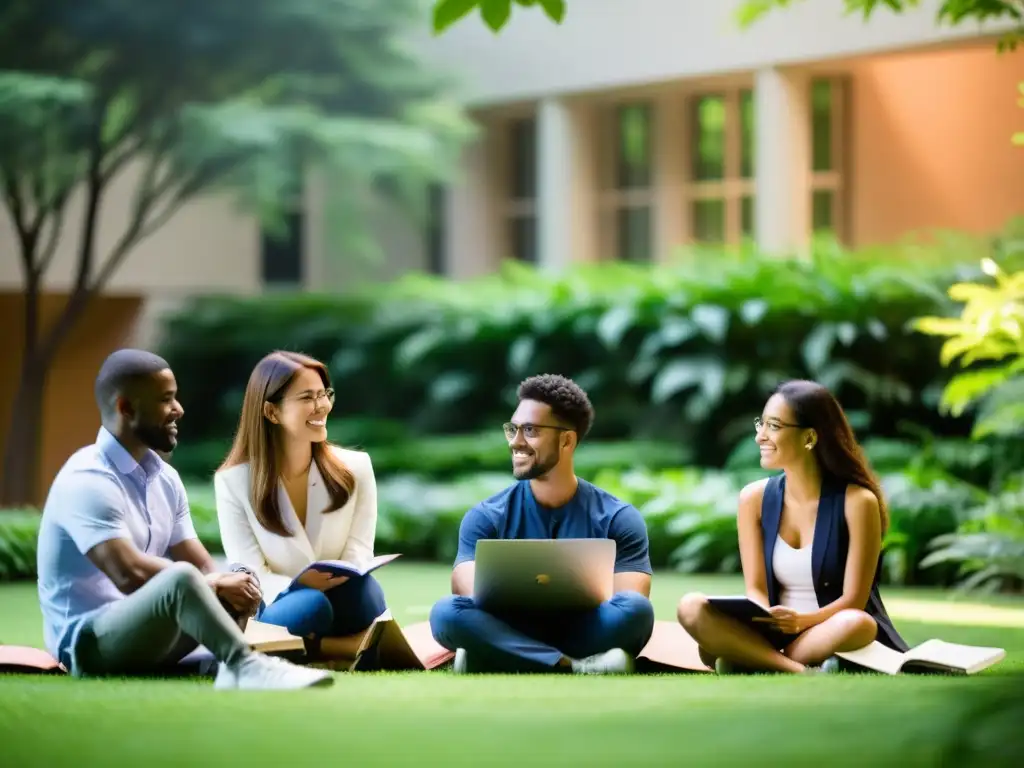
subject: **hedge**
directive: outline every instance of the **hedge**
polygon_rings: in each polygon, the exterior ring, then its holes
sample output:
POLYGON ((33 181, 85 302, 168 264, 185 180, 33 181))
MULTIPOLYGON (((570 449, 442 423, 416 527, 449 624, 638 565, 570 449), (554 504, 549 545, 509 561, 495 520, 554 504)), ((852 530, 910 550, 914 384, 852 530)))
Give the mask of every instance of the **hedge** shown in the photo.
MULTIPOLYGON (((688 469, 603 471, 592 478, 597 484, 637 506, 647 520, 654 566, 692 572, 739 572, 735 515, 737 494, 743 483, 764 475, 760 470, 733 472, 688 469)), ((883 471, 883 478, 892 513, 892 525, 886 541, 885 577, 888 582, 949 584, 956 573, 956 563, 946 563, 928 570, 919 566, 933 537, 953 532, 970 509, 984 503, 986 493, 933 464, 883 471)), ((409 558, 450 563, 455 555, 459 522, 473 504, 506 486, 511 480, 507 473, 477 474, 440 484, 417 476, 396 476, 378 484, 379 518, 376 549, 381 552, 397 551, 409 558)), ((33 512, 21 510, 0 513, 0 580, 35 577, 35 546, 39 517, 33 512)), ((191 511, 200 537, 211 552, 222 551, 211 485, 190 488, 191 511)))
MULTIPOLYGON (((418 276, 349 296, 293 295, 199 299, 167 317, 162 352, 174 366, 185 410, 183 441, 225 444, 235 428, 245 384, 256 361, 274 348, 301 350, 329 363, 339 395, 333 415, 346 420, 363 419, 370 424, 401 423, 405 435, 496 433, 514 408, 516 384, 531 373, 558 372, 575 378, 588 390, 598 413, 592 437, 607 440, 658 440, 676 443, 704 467, 721 466, 738 442, 747 438, 769 392, 782 378, 814 377, 836 391, 862 436, 894 437, 899 422, 914 422, 937 434, 962 435, 970 431, 970 416, 952 420, 937 413, 938 396, 949 375, 939 364, 939 340, 907 329, 911 319, 953 311, 944 289, 953 281, 977 276, 979 243, 957 238, 927 247, 910 244, 852 254, 823 244, 805 261, 711 254, 698 264, 666 266, 607 264, 581 266, 554 276, 520 265, 508 265, 497 275, 457 284, 418 276)), ((370 428, 367 434, 375 451, 398 437, 370 428)))
MULTIPOLYGON (((382 440, 373 438, 363 441, 349 439, 345 423, 332 422, 328 426, 331 439, 347 447, 369 451, 376 476, 380 478, 409 474, 419 474, 439 481, 473 473, 508 472, 511 464, 508 445, 499 428, 482 434, 430 436, 419 439, 382 440)), ((695 458, 683 443, 664 441, 587 441, 578 448, 575 464, 577 471, 587 477, 603 469, 623 470, 638 466, 660 469, 692 464, 695 458)), ((229 451, 230 438, 197 442, 183 440, 169 460, 184 478, 207 481, 229 451)))

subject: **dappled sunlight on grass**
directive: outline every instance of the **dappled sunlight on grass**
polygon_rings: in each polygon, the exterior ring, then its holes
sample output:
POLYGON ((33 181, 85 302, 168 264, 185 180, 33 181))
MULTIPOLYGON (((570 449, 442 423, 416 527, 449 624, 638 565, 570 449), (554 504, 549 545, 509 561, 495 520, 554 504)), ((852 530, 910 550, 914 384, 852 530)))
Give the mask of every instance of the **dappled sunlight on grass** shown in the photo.
POLYGON ((965 626, 994 627, 1024 629, 1024 608, 1013 608, 966 602, 943 602, 931 600, 917 600, 905 598, 886 599, 886 607, 893 620, 906 620, 937 624, 965 626))

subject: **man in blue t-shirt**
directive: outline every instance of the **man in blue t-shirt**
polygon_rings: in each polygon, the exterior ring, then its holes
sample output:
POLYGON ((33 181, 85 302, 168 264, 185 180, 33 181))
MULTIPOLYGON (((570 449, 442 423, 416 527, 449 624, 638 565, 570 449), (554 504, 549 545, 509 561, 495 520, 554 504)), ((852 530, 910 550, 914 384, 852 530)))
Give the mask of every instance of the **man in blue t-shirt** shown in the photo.
POLYGON ((596 674, 632 672, 634 659, 648 642, 654 628, 654 613, 649 598, 651 579, 648 538, 644 520, 636 508, 574 475, 574 450, 593 424, 594 412, 586 393, 574 382, 557 374, 527 378, 518 389, 519 405, 505 429, 511 452, 515 484, 473 507, 462 520, 452 580, 452 596, 440 600, 429 614, 432 633, 441 645, 456 652, 455 670, 511 672, 557 671, 596 674), (476 542, 482 539, 552 539, 612 538, 617 544, 613 597, 592 611, 554 617, 524 613, 494 615, 478 607, 473 598, 476 542))

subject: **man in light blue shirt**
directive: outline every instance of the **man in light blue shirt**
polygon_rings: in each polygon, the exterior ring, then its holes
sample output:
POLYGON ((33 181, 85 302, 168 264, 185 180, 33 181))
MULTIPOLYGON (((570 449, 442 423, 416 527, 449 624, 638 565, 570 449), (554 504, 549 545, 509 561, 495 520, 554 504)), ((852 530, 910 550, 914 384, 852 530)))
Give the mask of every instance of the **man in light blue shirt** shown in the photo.
POLYGON ((253 616, 262 594, 252 573, 216 573, 212 558, 196 536, 189 512, 186 491, 176 471, 156 453, 170 453, 177 444, 177 422, 183 415, 173 374, 164 359, 144 351, 128 349, 115 352, 103 363, 95 387, 103 424, 96 441, 73 454, 55 478, 44 507, 38 543, 38 584, 47 649, 76 676, 160 674, 203 644, 220 663, 215 688, 295 688, 333 683, 332 675, 252 652, 235 618, 253 616))

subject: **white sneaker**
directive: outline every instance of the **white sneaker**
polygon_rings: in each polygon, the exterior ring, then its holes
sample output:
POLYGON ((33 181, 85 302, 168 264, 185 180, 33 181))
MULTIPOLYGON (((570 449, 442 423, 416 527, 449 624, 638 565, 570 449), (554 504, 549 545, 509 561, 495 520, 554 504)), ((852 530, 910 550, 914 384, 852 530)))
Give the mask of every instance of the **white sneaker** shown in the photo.
POLYGON ((215 689, 222 690, 234 689, 257 690, 290 690, 317 686, 324 687, 334 684, 334 678, 330 671, 310 668, 293 664, 282 659, 258 653, 250 653, 242 661, 230 667, 221 663, 214 685, 215 689))
POLYGON ((466 651, 462 648, 458 648, 456 651, 453 664, 453 674, 462 674, 466 673, 466 651))
POLYGON ((616 648, 608 651, 578 660, 573 660, 571 664, 573 672, 577 674, 603 675, 614 674, 631 674, 634 670, 634 661, 632 657, 620 649, 616 648))

